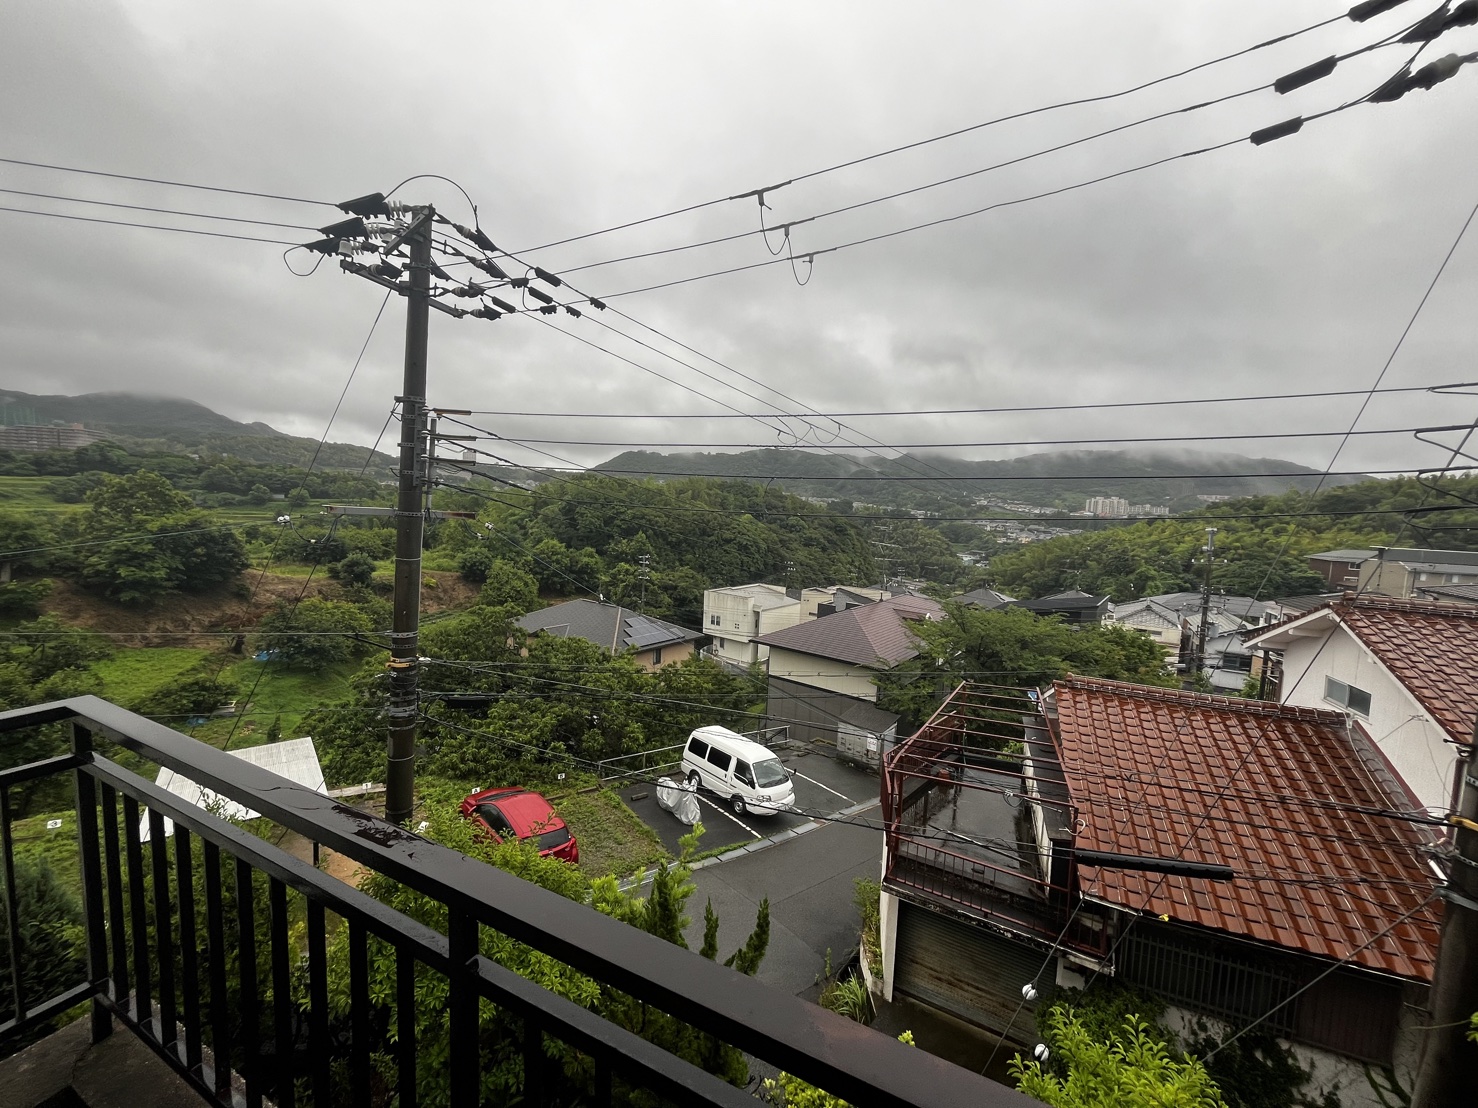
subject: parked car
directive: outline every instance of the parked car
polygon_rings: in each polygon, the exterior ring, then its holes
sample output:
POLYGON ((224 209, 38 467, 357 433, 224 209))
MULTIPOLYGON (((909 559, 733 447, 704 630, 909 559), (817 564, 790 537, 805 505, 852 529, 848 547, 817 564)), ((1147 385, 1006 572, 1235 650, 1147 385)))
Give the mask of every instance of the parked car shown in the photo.
POLYGON ((472 820, 496 842, 518 839, 535 842, 541 856, 552 856, 571 863, 579 862, 578 842, 562 819, 542 795, 522 788, 494 788, 476 792, 465 798, 460 807, 461 815, 472 820))
POLYGON ((774 753, 766 747, 721 726, 711 725, 696 729, 690 734, 682 759, 683 771, 690 783, 711 790, 729 803, 735 813, 765 815, 793 807, 794 795, 790 776, 774 753))

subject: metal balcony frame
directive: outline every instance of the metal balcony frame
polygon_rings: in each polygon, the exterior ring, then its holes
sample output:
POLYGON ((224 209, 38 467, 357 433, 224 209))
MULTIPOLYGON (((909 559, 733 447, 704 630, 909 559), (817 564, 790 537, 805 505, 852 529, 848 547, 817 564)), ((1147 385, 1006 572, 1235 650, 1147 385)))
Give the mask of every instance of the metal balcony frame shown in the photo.
MULTIPOLYGON (((477 1104, 479 1084, 478 998, 490 999, 522 1019, 526 1099, 546 1104, 546 1033, 594 1059, 596 1103, 610 1103, 615 1078, 683 1104, 753 1105, 750 1095, 478 954, 479 928, 493 928, 781 1069, 858 1104, 895 1108, 1009 1108, 1036 1101, 513 876, 329 798, 94 696, 0 713, 0 734, 55 723, 71 724, 72 753, 0 772, 0 841, 12 936, 17 934, 9 789, 22 782, 69 772, 75 779, 88 979, 28 1008, 17 964, 10 967, 17 1015, 0 1026, 0 1040, 90 998, 93 1041, 110 1035, 114 1019, 134 1032, 204 1097, 215 1104, 261 1104, 261 1076, 202 1049, 201 976, 212 997, 225 997, 227 961, 256 966, 252 948, 197 963, 191 836, 201 838, 206 875, 208 951, 221 951, 220 853, 237 858, 238 886, 261 870, 270 885, 274 1025, 279 1057, 291 1050, 294 1020, 305 1017, 311 1058, 309 1102, 327 1104, 331 1095, 325 911, 341 915, 350 930, 352 1102, 369 1104, 367 936, 383 939, 397 950, 398 1004, 413 1003, 416 961, 449 978, 451 1031, 448 1070, 453 1105, 477 1104), (447 905, 449 926, 445 937, 232 824, 184 801, 94 752, 95 735, 246 805, 276 823, 447 905), (287 987, 291 970, 286 911, 288 888, 303 894, 307 907, 308 1010, 300 1017, 287 987), (179 909, 179 934, 157 933, 158 950, 146 950, 145 862, 153 868, 155 919, 179 909), (175 880, 170 881, 164 818, 175 820, 175 880), (184 977, 177 995, 172 944, 179 942, 184 977), (141 806, 152 830, 147 850, 139 840, 141 806), (125 939, 124 920, 134 920, 132 952, 125 939)), ((415 1103, 415 1041, 403 1035, 396 1046, 401 1108, 415 1103)), ((243 1004, 250 1018, 262 1000, 242 974, 243 1004)), ((295 1101, 291 1080, 276 1088, 277 1103, 287 1108, 295 1101)), ((251 923, 252 897, 241 897, 245 925, 251 923)), ((241 947, 254 947, 252 926, 243 926, 241 947)), ((211 1038, 230 1049, 230 1037, 217 1026, 211 1038)))

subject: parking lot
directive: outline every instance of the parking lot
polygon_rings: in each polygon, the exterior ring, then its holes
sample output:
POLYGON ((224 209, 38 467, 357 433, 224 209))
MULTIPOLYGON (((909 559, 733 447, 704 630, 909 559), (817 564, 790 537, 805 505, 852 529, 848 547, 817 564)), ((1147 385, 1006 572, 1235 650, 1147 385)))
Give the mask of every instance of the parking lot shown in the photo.
MULTIPOLYGON (((724 847, 741 846, 809 822, 814 815, 830 815, 857 803, 877 799, 879 790, 878 776, 847 764, 822 751, 805 748, 779 751, 782 763, 791 774, 795 797, 795 810, 764 815, 735 815, 724 798, 702 789, 698 793, 705 833, 698 849, 705 854, 724 847)), ((645 781, 618 789, 618 793, 631 809, 657 833, 668 850, 675 855, 681 854, 680 838, 692 830, 658 804, 655 784, 645 781)))

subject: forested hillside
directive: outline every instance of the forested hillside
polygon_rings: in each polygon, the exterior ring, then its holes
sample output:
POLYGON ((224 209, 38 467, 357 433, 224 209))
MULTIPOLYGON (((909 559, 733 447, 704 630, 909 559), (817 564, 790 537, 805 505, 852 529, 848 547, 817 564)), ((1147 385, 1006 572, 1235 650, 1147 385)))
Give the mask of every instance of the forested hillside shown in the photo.
MULTIPOLYGON (((723 454, 628 451, 598 466, 598 470, 618 475, 671 477, 699 475, 771 482, 796 495, 937 510, 985 498, 1079 511, 1087 497, 1104 495, 1181 510, 1198 505, 1200 495, 1244 496, 1280 493, 1289 489, 1313 489, 1319 475, 1307 467, 1282 460, 1193 451, 1057 451, 1010 459, 974 460, 937 456, 866 457, 783 448, 723 454)), ((1338 477, 1324 484, 1343 484, 1359 478, 1338 477)))
POLYGON ((1265 598, 1320 591, 1328 587, 1307 569, 1307 555, 1332 548, 1390 545, 1460 549, 1478 549, 1478 476, 1430 481, 1407 478, 1369 481, 1312 494, 1300 492, 1223 502, 1197 511, 1195 519, 1137 523, 1052 540, 1001 553, 990 561, 989 576, 997 586, 1014 595, 1034 597, 1069 588, 1110 595, 1117 601, 1201 586, 1198 552, 1206 540, 1205 527, 1218 527, 1213 583, 1217 591, 1265 598))

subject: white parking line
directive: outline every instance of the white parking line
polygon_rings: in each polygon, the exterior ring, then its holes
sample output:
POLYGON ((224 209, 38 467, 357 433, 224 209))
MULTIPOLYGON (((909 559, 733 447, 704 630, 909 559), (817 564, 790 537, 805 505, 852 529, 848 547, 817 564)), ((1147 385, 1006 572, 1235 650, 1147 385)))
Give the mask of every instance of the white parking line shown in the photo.
POLYGON ((852 798, 803 774, 796 770, 792 769, 790 771, 793 776, 798 777, 830 792, 835 795, 851 802, 852 798))
POLYGON ((735 823, 757 840, 762 837, 753 829, 730 813, 726 807, 717 804, 700 794, 697 795, 700 803, 706 804, 735 823))

